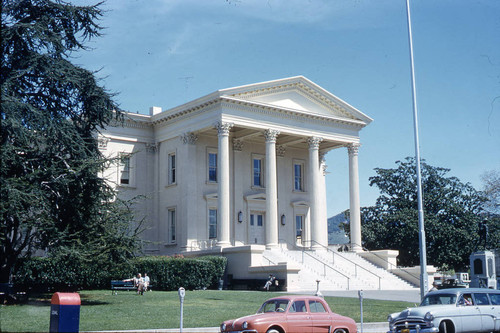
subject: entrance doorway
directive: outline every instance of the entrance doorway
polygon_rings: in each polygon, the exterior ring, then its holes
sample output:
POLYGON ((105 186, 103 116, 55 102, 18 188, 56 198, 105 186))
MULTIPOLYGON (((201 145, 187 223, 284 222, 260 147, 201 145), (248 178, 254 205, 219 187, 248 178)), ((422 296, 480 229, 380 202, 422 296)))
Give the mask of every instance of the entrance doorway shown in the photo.
POLYGON ((261 212, 253 212, 250 214, 249 239, 249 244, 265 244, 265 239, 264 218, 264 214, 261 212))
POLYGON ((295 216, 296 234, 296 244, 299 245, 303 245, 304 235, 304 215, 297 215, 295 216))

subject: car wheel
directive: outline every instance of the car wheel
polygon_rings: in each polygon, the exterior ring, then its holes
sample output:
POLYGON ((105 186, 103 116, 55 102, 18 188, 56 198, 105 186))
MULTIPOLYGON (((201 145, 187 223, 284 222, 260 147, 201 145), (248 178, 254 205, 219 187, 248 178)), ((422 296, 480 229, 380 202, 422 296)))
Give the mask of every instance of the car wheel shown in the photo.
POLYGON ((278 330, 274 329, 270 329, 266 332, 269 333, 280 333, 278 330))
POLYGON ((439 326, 439 333, 447 333, 448 331, 448 325, 447 327, 446 322, 442 321, 439 326))
POLYGON ((333 332, 336 333, 347 333, 349 332, 343 329, 337 329, 333 332))

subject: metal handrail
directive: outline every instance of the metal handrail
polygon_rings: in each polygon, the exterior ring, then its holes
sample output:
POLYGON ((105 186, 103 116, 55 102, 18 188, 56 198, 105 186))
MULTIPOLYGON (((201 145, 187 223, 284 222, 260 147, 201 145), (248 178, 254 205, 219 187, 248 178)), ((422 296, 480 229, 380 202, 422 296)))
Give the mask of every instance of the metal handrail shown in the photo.
MULTIPOLYGON (((308 253, 303 250, 302 251, 302 263, 304 263, 304 254, 306 254, 315 260, 323 264, 323 269, 324 273, 323 276, 326 276, 326 269, 327 267, 341 275, 347 279, 347 290, 350 290, 350 277, 341 272, 333 267, 325 263, 319 259, 308 253)), ((287 245, 291 245, 286 241, 285 239, 285 244, 287 245)), ((278 243, 282 244, 281 242, 278 243)))
MULTIPOLYGON (((344 274, 331 266, 327 264, 310 254, 304 251, 303 250, 303 255, 306 254, 315 260, 323 264, 323 276, 327 277, 326 276, 326 269, 327 267, 341 275, 347 279, 347 290, 350 290, 350 277, 344 274)), ((301 260, 304 262, 304 259, 301 260)))
MULTIPOLYGON (((332 259, 335 255, 339 256, 345 260, 355 265, 355 275, 357 278, 357 269, 358 267, 373 275, 378 278, 379 286, 379 291, 381 288, 381 281, 382 277, 361 266, 353 261, 338 253, 323 245, 316 241, 312 240, 308 241, 304 241, 307 242, 314 243, 325 249, 329 252, 332 252, 332 259)), ((335 263, 334 258, 333 260, 335 263)))
POLYGON ((261 256, 264 257, 262 258, 268 261, 268 265, 276 265, 276 263, 275 263, 271 260, 265 256, 261 256))

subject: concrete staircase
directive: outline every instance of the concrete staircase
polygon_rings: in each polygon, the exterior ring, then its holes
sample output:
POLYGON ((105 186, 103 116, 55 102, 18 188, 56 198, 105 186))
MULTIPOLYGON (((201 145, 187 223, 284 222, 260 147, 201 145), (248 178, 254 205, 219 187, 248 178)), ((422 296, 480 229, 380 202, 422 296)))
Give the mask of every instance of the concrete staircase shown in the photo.
POLYGON ((304 291, 315 291, 317 287, 317 280, 320 280, 320 290, 324 291, 329 290, 408 290, 415 289, 415 287, 391 273, 381 268, 374 265, 354 252, 341 252, 321 250, 317 251, 305 250, 307 251, 295 250, 289 250, 285 248, 265 250, 263 254, 267 262, 279 263, 284 262, 290 263, 301 268, 298 274, 298 281, 289 284, 288 290, 293 292, 304 291))

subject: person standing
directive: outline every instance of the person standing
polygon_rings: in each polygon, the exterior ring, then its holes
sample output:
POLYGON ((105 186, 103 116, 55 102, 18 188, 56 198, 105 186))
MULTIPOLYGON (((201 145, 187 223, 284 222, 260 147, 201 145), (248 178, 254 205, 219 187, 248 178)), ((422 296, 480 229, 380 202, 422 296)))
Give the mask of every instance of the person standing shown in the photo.
POLYGON ((150 283, 150 279, 148 275, 146 274, 148 273, 144 273, 144 291, 148 291, 148 288, 150 283))

